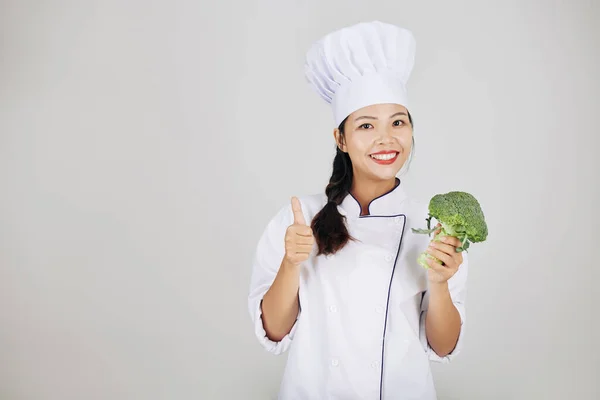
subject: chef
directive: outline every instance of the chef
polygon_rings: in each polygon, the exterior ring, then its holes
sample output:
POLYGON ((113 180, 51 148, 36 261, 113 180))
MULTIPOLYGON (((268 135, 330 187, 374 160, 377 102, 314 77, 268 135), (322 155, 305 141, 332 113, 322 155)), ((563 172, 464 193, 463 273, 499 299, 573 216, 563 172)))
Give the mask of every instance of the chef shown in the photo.
POLYGON ((333 138, 337 147, 330 180, 323 193, 294 197, 271 218, 258 242, 253 262, 248 303, 256 337, 266 351, 276 354, 289 353, 279 392, 281 400, 437 399, 429 361, 448 362, 458 354, 463 342, 468 254, 455 251, 460 242, 449 236, 438 243, 430 243, 430 237, 413 233, 410 228, 422 228, 428 215, 427 203, 412 199, 398 176, 407 170, 414 148, 413 123, 406 88, 414 63, 415 41, 411 31, 394 25, 375 21, 355 24, 329 33, 312 45, 306 55, 305 75, 317 94, 331 106, 334 121, 333 138), (427 269, 417 263, 418 255, 425 250, 444 264, 431 261, 427 269))

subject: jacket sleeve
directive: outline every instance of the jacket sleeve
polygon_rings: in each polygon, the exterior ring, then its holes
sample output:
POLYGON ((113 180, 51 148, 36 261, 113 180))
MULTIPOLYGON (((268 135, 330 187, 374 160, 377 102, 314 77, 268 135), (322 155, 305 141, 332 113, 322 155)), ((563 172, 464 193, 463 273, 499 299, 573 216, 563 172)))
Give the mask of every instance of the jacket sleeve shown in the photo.
POLYGON ((285 253, 285 245, 284 241, 286 230, 293 222, 293 213, 290 205, 282 208, 269 222, 258 241, 253 261, 250 286, 248 298, 248 306, 254 328, 254 332, 260 344, 269 352, 278 355, 288 350, 294 335, 297 325, 297 320, 291 330, 281 341, 273 341, 268 338, 263 324, 261 307, 263 298, 273 282, 277 274, 285 253))
POLYGON ((461 324, 459 336, 457 343, 452 352, 444 357, 441 357, 432 349, 427 340, 425 326, 429 301, 429 294, 427 291, 421 302, 420 333, 420 339, 431 361, 443 363, 449 363, 459 354, 464 344, 465 325, 466 317, 466 308, 465 308, 467 289, 468 261, 468 254, 463 251, 463 262, 456 273, 448 281, 449 291, 454 305, 460 314, 461 324))

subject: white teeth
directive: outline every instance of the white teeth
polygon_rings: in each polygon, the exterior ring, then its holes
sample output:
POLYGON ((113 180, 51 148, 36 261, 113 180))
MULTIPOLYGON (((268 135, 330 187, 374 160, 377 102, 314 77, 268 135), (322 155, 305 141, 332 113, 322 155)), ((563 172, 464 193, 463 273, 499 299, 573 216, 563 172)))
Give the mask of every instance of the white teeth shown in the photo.
POLYGON ((371 157, 380 160, 390 160, 396 157, 397 153, 393 153, 389 154, 383 154, 371 155, 371 157))

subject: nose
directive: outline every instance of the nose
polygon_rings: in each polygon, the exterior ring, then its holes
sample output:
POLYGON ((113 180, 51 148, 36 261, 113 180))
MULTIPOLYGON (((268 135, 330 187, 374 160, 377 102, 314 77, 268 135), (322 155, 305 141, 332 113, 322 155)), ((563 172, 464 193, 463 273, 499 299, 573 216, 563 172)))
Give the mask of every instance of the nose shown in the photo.
POLYGON ((378 143, 381 144, 389 143, 393 142, 394 138, 393 134, 391 129, 384 128, 379 130, 379 134, 377 140, 378 143))

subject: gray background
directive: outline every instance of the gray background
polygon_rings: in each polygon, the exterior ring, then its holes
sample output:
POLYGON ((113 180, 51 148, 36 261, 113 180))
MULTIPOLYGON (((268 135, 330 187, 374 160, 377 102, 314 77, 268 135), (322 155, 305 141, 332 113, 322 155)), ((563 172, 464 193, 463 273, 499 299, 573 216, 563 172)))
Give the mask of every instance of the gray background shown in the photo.
POLYGON ((329 177, 334 148, 331 111, 305 83, 302 68, 307 46, 329 31, 361 21, 377 19, 411 28, 417 40, 417 58, 409 89, 416 126, 416 156, 404 181, 413 195, 425 201, 434 193, 456 189, 471 191, 480 199, 489 222, 489 241, 471 248, 466 349, 452 365, 433 365, 440 399, 598 399, 598 225, 599 181, 598 140, 600 6, 597 1, 308 1, 5 1, 0 2, 0 399, 269 399, 275 396, 285 358, 266 354, 255 339, 246 304, 253 249, 268 220, 291 196, 322 192, 329 177))

